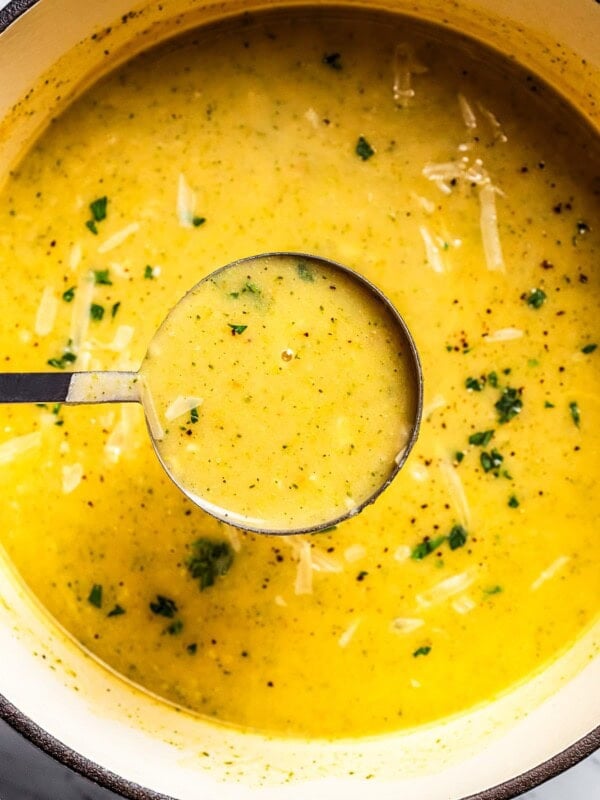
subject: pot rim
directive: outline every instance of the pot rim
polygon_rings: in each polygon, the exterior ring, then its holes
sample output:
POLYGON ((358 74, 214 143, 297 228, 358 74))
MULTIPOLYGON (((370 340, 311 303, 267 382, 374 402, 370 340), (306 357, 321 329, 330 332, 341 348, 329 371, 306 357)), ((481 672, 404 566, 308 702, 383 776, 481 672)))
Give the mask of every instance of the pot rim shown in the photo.
MULTIPOLYGON (((7 698, 0 694, 0 718, 32 744, 61 764, 100 786, 117 793, 128 800, 177 800, 171 796, 160 793, 123 778, 67 746, 43 729, 11 703, 7 698)), ((540 764, 500 784, 462 798, 462 800, 511 800, 572 768, 600 748, 600 724, 582 738, 540 764)), ((4 31, 23 14, 37 4, 40 0, 9 0, 6 6, 0 9, 0 34, 4 31)))

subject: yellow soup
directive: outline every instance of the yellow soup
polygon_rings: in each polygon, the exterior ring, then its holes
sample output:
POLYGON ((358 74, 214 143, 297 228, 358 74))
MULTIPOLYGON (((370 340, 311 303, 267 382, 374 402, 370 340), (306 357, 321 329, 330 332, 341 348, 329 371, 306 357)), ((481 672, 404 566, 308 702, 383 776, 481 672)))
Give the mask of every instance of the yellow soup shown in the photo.
POLYGON ((247 528, 277 530, 309 529, 357 512, 391 478, 406 450, 417 412, 416 374, 410 351, 392 310, 356 276, 311 258, 266 256, 242 261, 203 281, 174 308, 150 345, 141 373, 160 427, 157 451, 171 474, 184 486, 189 496, 219 518, 247 528))
MULTIPOLYGON (((277 538, 239 532, 202 513, 171 484, 153 455, 140 406, 1 408, 0 476, 3 498, 0 539, 33 592, 72 635, 120 674, 173 702, 222 722, 288 735, 359 736, 427 723, 495 697, 563 652, 596 618, 600 604, 600 563, 597 544, 599 454, 596 437, 600 422, 598 238, 600 162, 592 135, 535 78, 503 65, 494 55, 411 23, 355 14, 334 16, 301 12, 244 20, 171 42, 132 61, 91 89, 51 126, 10 177, 0 197, 1 339, 6 369, 137 369, 166 310, 215 267, 255 253, 280 250, 322 254, 362 272, 389 296, 414 334, 425 374, 425 406, 419 440, 392 486, 365 512, 325 534, 277 538)), ((281 442, 275 421, 255 433, 257 445, 281 442)), ((244 337, 229 336, 227 347, 244 346, 244 337)), ((260 481, 278 477, 263 466, 260 481)))

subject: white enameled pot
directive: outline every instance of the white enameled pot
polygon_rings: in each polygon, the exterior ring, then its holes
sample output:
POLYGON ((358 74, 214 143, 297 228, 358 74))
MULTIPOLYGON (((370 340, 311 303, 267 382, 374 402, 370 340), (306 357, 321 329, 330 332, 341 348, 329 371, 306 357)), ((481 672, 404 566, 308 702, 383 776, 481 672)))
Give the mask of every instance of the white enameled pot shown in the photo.
MULTIPOLYGON (((130 798, 176 797, 185 800, 200 798, 313 798, 447 800, 470 797, 500 800, 514 796, 576 762, 600 743, 600 629, 592 630, 559 661, 507 695, 464 716, 412 732, 355 742, 300 742, 265 738, 207 724, 133 688, 82 651, 48 616, 25 589, 5 557, 0 553, 0 715, 26 736, 71 767, 130 798)), ((0 15, 0 181, 26 145, 58 109, 105 70, 140 49, 190 27, 245 11, 279 5, 309 5, 275 0, 161 0, 138 4, 129 0, 12 0, 0 15)), ((336 5, 372 7, 432 20, 472 36, 517 59, 557 88, 600 131, 600 0, 456 0, 359 0, 336 5)))

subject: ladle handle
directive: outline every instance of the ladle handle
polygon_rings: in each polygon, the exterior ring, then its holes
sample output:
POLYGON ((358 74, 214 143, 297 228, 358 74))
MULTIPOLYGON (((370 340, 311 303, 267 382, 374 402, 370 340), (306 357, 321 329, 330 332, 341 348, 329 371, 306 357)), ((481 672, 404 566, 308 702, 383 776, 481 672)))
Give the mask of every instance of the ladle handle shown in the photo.
POLYGON ((54 403, 79 404, 102 403, 141 402, 141 380, 136 372, 98 372, 50 373, 0 373, 0 403, 54 403))

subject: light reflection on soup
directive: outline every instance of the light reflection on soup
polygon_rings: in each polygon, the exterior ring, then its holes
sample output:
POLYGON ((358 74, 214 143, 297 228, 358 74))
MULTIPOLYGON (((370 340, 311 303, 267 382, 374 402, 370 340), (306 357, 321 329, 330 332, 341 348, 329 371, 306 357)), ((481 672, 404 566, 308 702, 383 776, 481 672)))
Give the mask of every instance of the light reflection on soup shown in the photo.
POLYGON ((407 23, 317 18, 307 13, 291 19, 257 19, 166 45, 127 64, 87 93, 47 131, 6 184, 0 203, 0 255, 3 307, 2 340, 6 369, 137 369, 164 312, 212 268, 248 254, 278 249, 317 252, 361 270, 391 298, 413 331, 422 358, 426 390, 424 419, 418 444, 392 487, 361 516, 326 534, 281 540, 236 532, 203 515, 178 493, 155 462, 139 408, 2 408, 2 507, 1 539, 32 590, 74 636, 123 675, 175 702, 218 720, 278 733, 314 736, 359 736, 427 723, 495 696, 562 652, 595 618, 600 604, 600 570, 596 545, 599 401, 598 368, 598 159, 589 137, 532 76, 499 69, 494 56, 429 34, 407 23))

